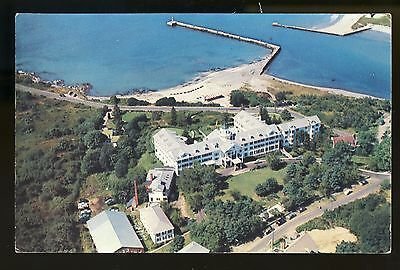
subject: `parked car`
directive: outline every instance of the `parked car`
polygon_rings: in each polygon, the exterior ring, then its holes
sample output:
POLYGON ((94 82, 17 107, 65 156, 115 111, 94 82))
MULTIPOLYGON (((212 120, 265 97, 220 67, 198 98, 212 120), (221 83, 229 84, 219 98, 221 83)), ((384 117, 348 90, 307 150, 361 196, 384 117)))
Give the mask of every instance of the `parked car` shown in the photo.
POLYGON ((111 197, 109 197, 105 199, 105 203, 110 206, 114 204, 115 204, 115 200, 111 197))
POLYGON ((81 211, 80 210, 80 215, 89 214, 90 215, 92 211, 90 210, 92 209, 85 209, 81 211))
POLYGON ((294 212, 292 212, 288 214, 288 219, 290 220, 297 216, 298 215, 294 212))
POLYGON ((271 233, 271 232, 275 230, 272 226, 271 226, 267 227, 267 228, 264 232, 264 236, 265 236, 271 233))
POLYGON ((89 214, 82 214, 84 215, 79 215, 79 217, 78 221, 81 223, 85 223, 90 219, 91 215, 89 214))
POLYGON ((89 204, 85 202, 81 202, 79 203, 78 204, 78 210, 81 210, 89 208, 89 204))
POLYGON ((369 182, 364 179, 360 179, 362 180, 358 181, 359 185, 364 185, 369 184, 367 183, 369 182))
POLYGON ((299 207, 297 210, 299 213, 304 212, 306 209, 306 207, 299 207))
POLYGON ((280 218, 276 221, 277 226, 278 225, 279 226, 285 223, 286 221, 287 220, 283 217, 282 217, 280 218))
POLYGON ((352 193, 353 191, 351 189, 347 188, 343 190, 343 193, 346 195, 348 195, 352 193))

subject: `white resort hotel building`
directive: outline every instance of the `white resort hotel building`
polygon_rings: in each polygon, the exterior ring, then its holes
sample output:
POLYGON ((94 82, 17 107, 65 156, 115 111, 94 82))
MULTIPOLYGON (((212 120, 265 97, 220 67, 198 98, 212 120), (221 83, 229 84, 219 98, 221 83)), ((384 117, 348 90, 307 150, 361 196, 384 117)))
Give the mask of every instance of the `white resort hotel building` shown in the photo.
POLYGON ((178 175, 182 169, 192 167, 195 162, 206 165, 216 165, 226 167, 243 163, 243 158, 261 156, 269 152, 276 151, 283 147, 292 145, 296 133, 302 130, 308 134, 311 140, 318 131, 319 133, 321 123, 319 118, 316 116, 305 117, 301 119, 296 119, 285 123, 268 125, 256 117, 245 111, 240 111, 234 118, 234 127, 222 127, 213 131, 200 142, 196 142, 192 144, 185 144, 186 138, 179 136, 174 132, 164 128, 160 130, 153 135, 153 139, 156 157, 166 166, 173 167, 178 175))

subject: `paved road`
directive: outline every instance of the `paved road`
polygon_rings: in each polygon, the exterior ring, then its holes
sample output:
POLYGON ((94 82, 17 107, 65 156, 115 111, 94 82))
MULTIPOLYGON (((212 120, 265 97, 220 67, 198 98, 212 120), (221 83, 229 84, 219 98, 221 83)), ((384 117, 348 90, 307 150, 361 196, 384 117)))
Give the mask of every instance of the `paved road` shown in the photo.
MULTIPOLYGON (((282 237, 287 233, 293 230, 298 226, 305 223, 310 220, 315 218, 323 214, 324 210, 331 210, 348 203, 367 196, 368 195, 379 190, 381 182, 385 179, 390 179, 391 176, 379 174, 368 172, 363 172, 364 175, 370 176, 369 180, 369 184, 363 186, 358 190, 346 196, 340 198, 333 202, 326 203, 326 204, 321 206, 321 209, 317 208, 307 210, 301 214, 291 220, 289 220, 284 224, 279 227, 277 227, 273 233, 274 235, 274 239, 276 240, 282 237)), ((270 234, 260 239, 250 248, 243 252, 265 252, 268 244, 272 238, 272 232, 270 234)))
MULTIPOLYGON (((92 107, 97 108, 101 108, 106 105, 111 108, 113 106, 99 102, 86 100, 78 98, 71 97, 65 94, 65 97, 61 97, 59 94, 31 87, 26 86, 19 84, 15 84, 15 88, 22 91, 29 92, 35 95, 41 95, 53 99, 66 101, 74 103, 83 104, 92 107)), ((220 112, 237 113, 243 109, 239 107, 212 107, 202 106, 198 107, 184 106, 177 106, 174 108, 178 111, 203 111, 220 112)), ((120 109, 124 111, 156 111, 169 112, 172 107, 168 106, 128 106, 120 105, 120 109)), ((273 107, 267 107, 268 112, 279 112, 286 108, 283 107, 275 108, 273 107)), ((245 108, 245 110, 251 113, 259 113, 259 107, 251 107, 249 108, 245 108)), ((290 111, 293 117, 298 118, 303 116, 291 110, 290 111)))

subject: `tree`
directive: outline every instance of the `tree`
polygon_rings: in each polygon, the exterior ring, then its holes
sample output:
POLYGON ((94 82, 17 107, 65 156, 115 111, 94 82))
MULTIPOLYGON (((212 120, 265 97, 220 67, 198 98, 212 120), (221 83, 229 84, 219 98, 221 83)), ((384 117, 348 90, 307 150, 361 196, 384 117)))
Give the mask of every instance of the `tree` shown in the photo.
POLYGON ((247 106, 249 103, 249 101, 241 91, 235 90, 231 92, 230 98, 230 102, 234 107, 247 106))
POLYGON ((81 167, 82 173, 85 173, 83 174, 88 175, 101 171, 101 167, 99 163, 99 161, 100 149, 89 149, 86 153, 82 160, 81 167))
POLYGON ((118 178, 122 178, 123 177, 127 174, 128 170, 128 160, 124 157, 120 157, 122 158, 119 158, 115 165, 115 173, 118 178))
POLYGON ((114 160, 116 152, 114 147, 113 146, 109 144, 104 144, 106 145, 103 145, 100 152, 99 161, 100 166, 106 171, 112 170, 114 166, 114 160))
POLYGON ((383 190, 390 190, 391 186, 391 184, 389 180, 390 179, 385 179, 381 184, 382 191, 383 190))
POLYGON ((157 121, 161 119, 162 113, 163 112, 156 111, 152 111, 151 116, 152 121, 157 121))
POLYGON ((290 113, 287 109, 284 109, 280 114, 283 121, 288 121, 292 119, 292 117, 290 113))
POLYGON ((341 243, 336 246, 336 253, 356 253, 360 252, 359 246, 355 243, 351 242, 343 241, 341 243))
POLYGON ((236 201, 237 201, 241 200, 242 196, 241 193, 237 190, 232 190, 234 191, 230 191, 232 198, 236 201))
POLYGON ((112 104, 117 105, 120 101, 121 100, 114 95, 110 97, 110 101, 112 104))
POLYGON ((272 122, 271 118, 268 113, 267 108, 261 107, 260 108, 260 113, 261 119, 263 122, 264 120, 266 124, 271 124, 272 122))
POLYGON ((114 117, 115 131, 116 135, 120 135, 122 134, 123 124, 122 115, 119 106, 116 104, 115 104, 113 112, 114 117))
POLYGON ((277 153, 274 152, 274 153, 269 154, 267 158, 267 161, 269 165, 272 170, 279 170, 283 165, 283 161, 282 163, 277 153))
POLYGON ((86 147, 90 149, 95 149, 100 147, 106 142, 108 138, 98 130, 94 130, 89 132, 83 137, 83 141, 86 147))
POLYGON ((155 105, 158 106, 176 106, 177 104, 177 103, 174 97, 164 97, 156 101, 155 105))
POLYGON ((285 100, 286 98, 286 92, 282 91, 280 91, 276 93, 275 97, 278 102, 281 102, 285 100))
POLYGON ((146 101, 142 100, 139 100, 135 98, 131 97, 127 99, 127 105, 130 106, 142 106, 149 105, 150 103, 146 101))
POLYGON ((172 126, 176 126, 177 124, 177 116, 176 109, 173 107, 172 106, 171 113, 171 121, 170 123, 172 126))
POLYGON ((391 171, 392 164, 392 155, 391 150, 392 152, 391 141, 391 136, 385 136, 380 143, 376 147, 373 153, 371 161, 373 162, 368 166, 373 170, 384 171, 391 171))
POLYGON ((376 137, 374 133, 370 130, 366 131, 360 131, 358 134, 357 138, 357 142, 359 146, 356 149, 356 153, 359 155, 363 156, 367 156, 372 153, 374 146, 374 145, 376 141, 376 137))
POLYGON ((280 188, 280 186, 275 178, 268 178, 264 183, 260 184, 257 185, 255 189, 256 194, 261 197, 264 197, 272 193, 277 192, 280 188))
POLYGON ((176 235, 171 244, 170 251, 172 252, 176 252, 182 249, 184 245, 184 241, 185 241, 183 236, 181 235, 176 235))
POLYGON ((316 162, 316 159, 312 152, 307 152, 303 155, 302 162, 303 166, 308 167, 316 162))

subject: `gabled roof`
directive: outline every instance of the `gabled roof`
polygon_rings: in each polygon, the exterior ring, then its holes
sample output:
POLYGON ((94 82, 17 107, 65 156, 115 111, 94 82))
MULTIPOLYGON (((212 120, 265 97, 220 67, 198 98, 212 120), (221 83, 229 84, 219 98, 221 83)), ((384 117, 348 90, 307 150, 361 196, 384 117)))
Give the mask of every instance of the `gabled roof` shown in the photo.
POLYGON ((356 141, 354 137, 350 135, 346 136, 342 136, 334 137, 332 138, 333 142, 334 146, 335 145, 340 142, 348 143, 349 144, 353 146, 356 146, 356 141))
POLYGON ((160 206, 156 205, 154 206, 147 207, 145 208, 139 209, 140 217, 140 219, 145 227, 149 234, 155 234, 174 229, 173 225, 171 223, 168 218, 163 211, 160 206))
POLYGON ((178 253, 209 253, 210 251, 210 250, 197 243, 193 241, 192 242, 185 246, 185 247, 178 251, 178 253))
POLYGON ((99 214, 89 220, 87 223, 88 228, 91 235, 94 243, 96 247, 97 252, 102 253, 112 253, 117 251, 121 248, 125 247, 138 248, 143 248, 143 246, 129 221, 127 217, 124 213, 105 210, 99 214))

